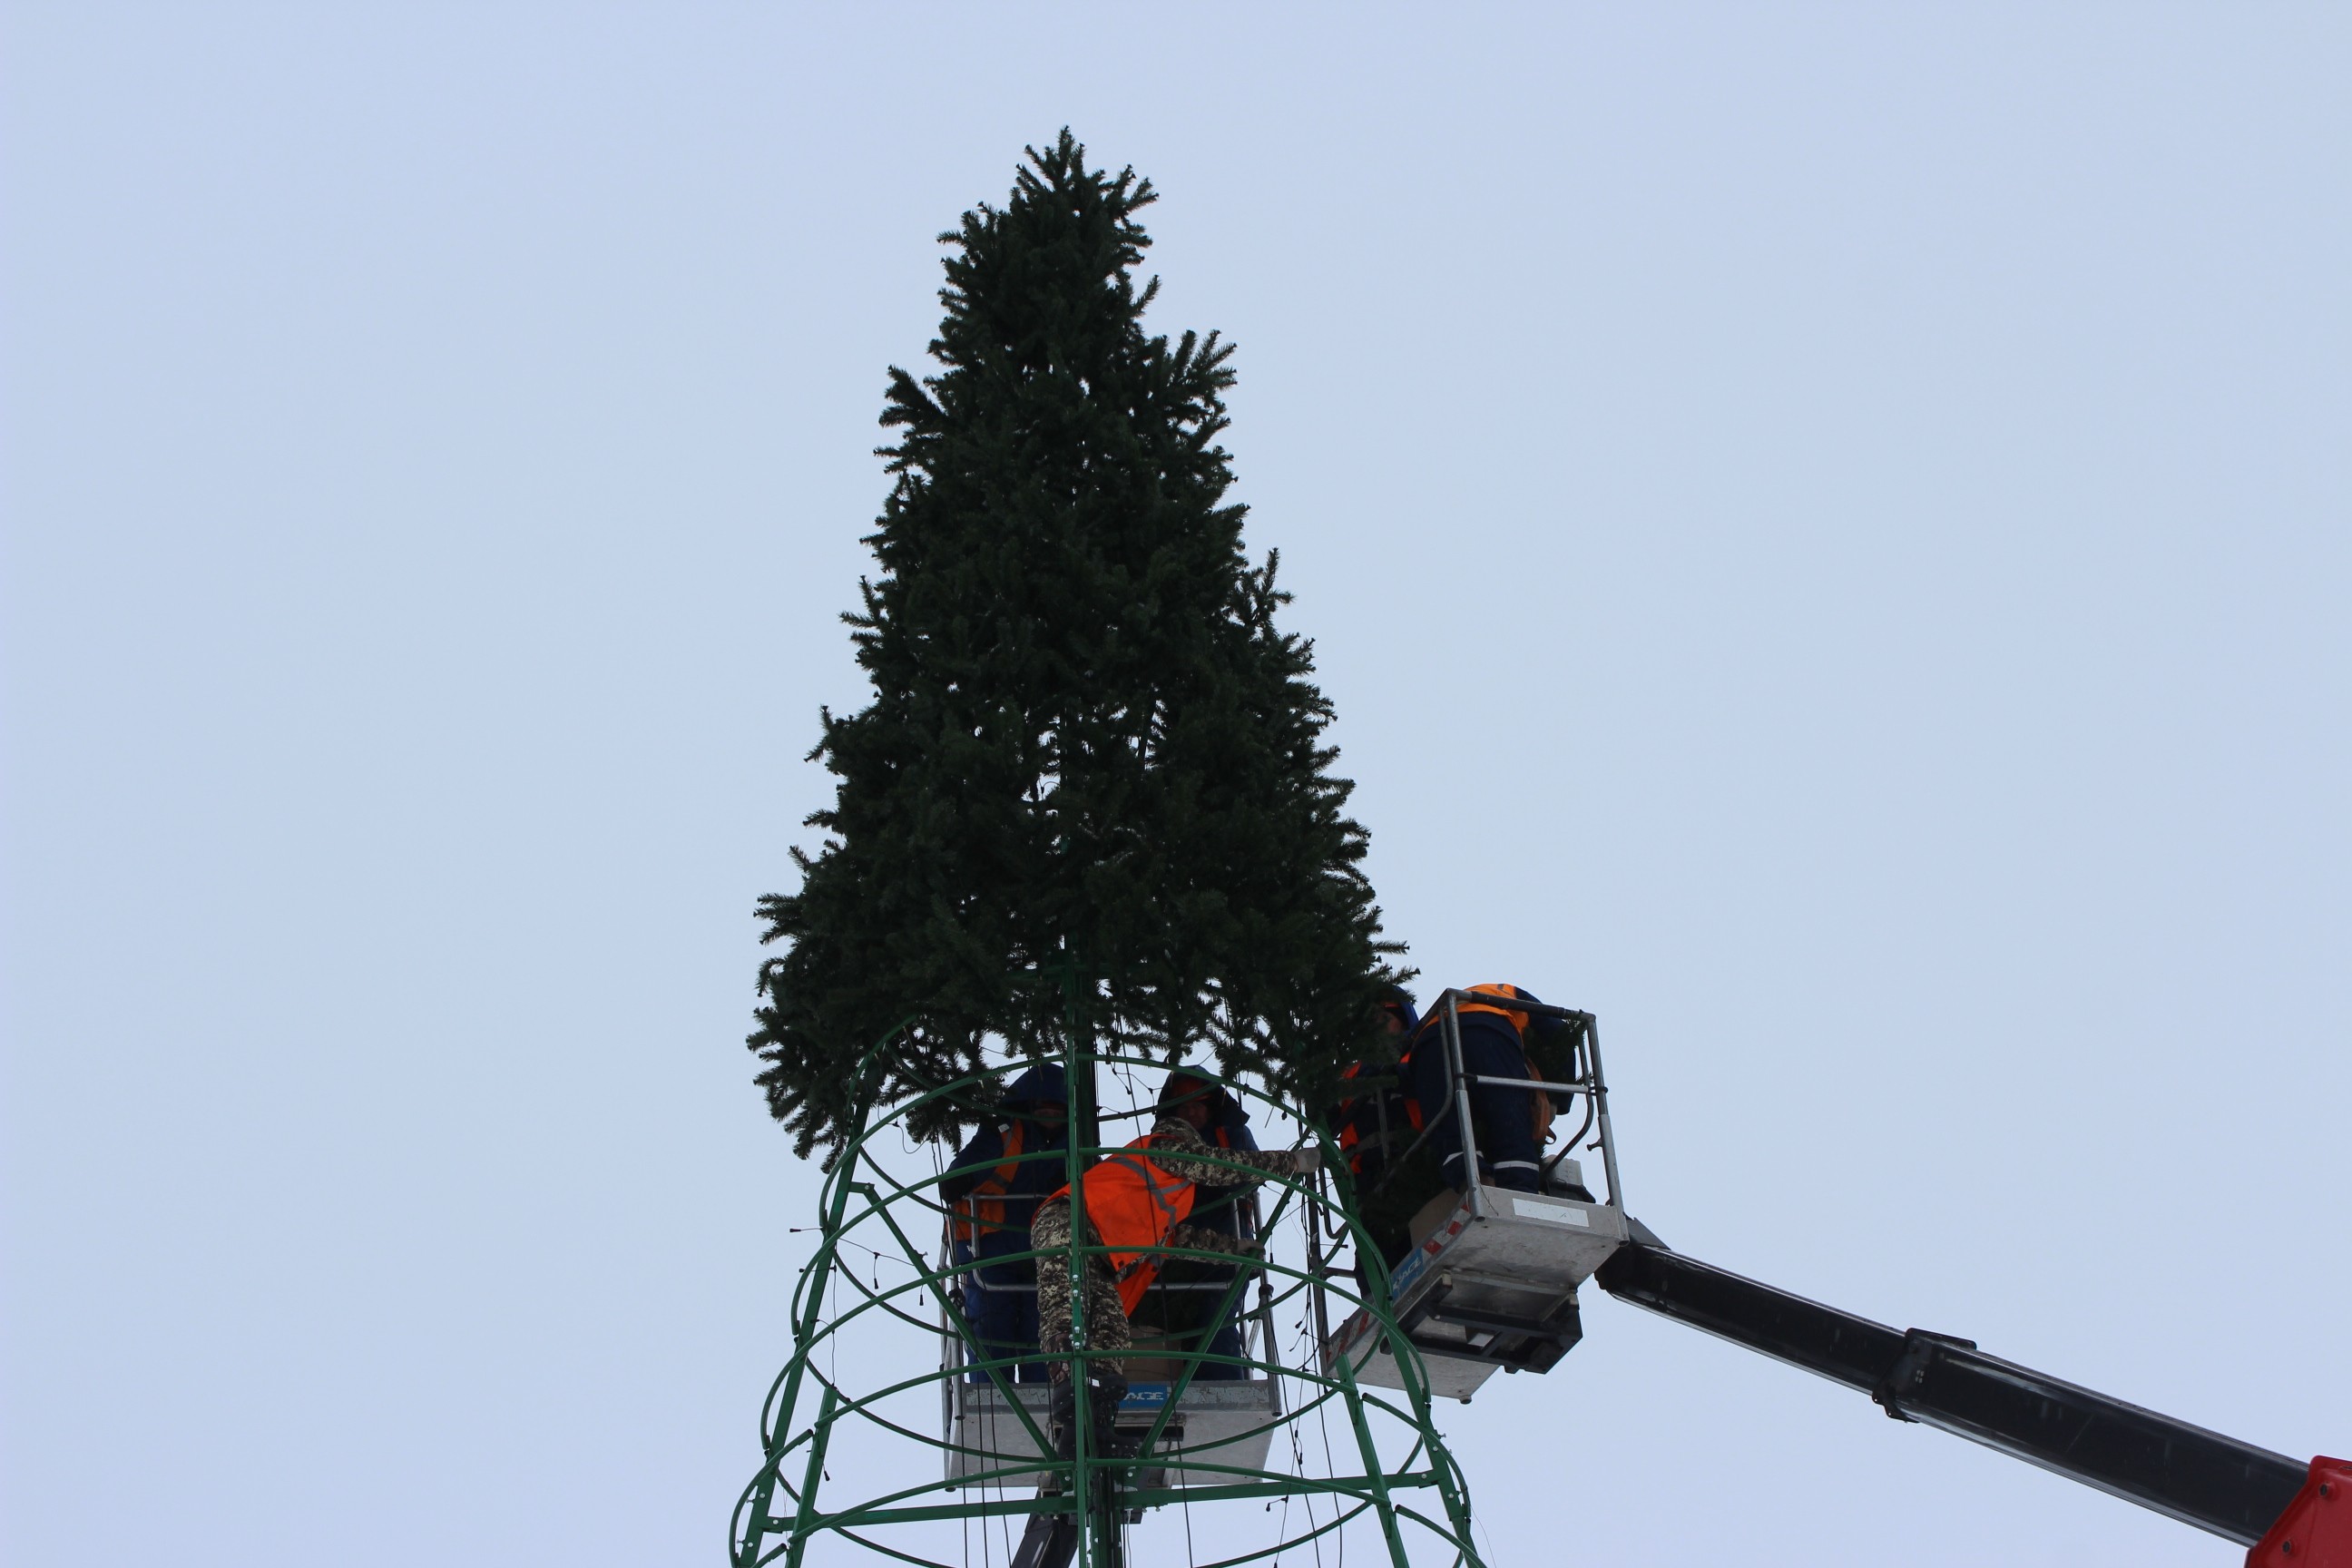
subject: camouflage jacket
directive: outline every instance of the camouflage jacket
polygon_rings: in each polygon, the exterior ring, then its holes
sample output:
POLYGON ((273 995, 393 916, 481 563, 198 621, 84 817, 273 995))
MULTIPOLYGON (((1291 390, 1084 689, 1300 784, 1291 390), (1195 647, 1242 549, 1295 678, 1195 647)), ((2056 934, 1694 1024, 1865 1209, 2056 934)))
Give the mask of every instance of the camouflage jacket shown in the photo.
MULTIPOLYGON (((1163 1116, 1152 1128, 1151 1163, 1171 1174, 1198 1185, 1227 1188, 1253 1184, 1268 1175, 1297 1173, 1301 1166, 1297 1152, 1223 1150, 1208 1143, 1185 1120, 1163 1116)), ((1181 1222, 1169 1229, 1160 1245, 1168 1248, 1248 1255, 1257 1250, 1257 1241, 1181 1222)), ((1066 1193, 1040 1208, 1032 1245, 1039 1249, 1066 1245, 1069 1236, 1069 1204, 1066 1193)))

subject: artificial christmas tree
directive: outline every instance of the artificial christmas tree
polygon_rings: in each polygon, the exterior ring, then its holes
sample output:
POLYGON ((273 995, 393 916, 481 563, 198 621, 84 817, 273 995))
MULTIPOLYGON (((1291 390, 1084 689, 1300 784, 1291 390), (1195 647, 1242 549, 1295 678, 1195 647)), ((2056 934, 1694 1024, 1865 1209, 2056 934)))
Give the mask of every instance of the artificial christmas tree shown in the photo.
MULTIPOLYGON (((1135 216, 1155 198, 1148 181, 1093 169, 1068 132, 1024 166, 1004 207, 979 206, 951 233, 934 376, 892 371, 882 423, 900 435, 885 451, 895 482, 871 543, 879 564, 849 623, 874 700, 851 718, 825 713, 816 756, 839 778, 834 805, 808 819, 827 835, 795 893, 761 900, 767 939, 786 946, 760 971, 759 1080, 803 1151, 838 1144, 862 1095, 891 1098, 966 1075, 993 1036, 1020 1054, 1059 1053, 1066 1035, 1172 1058, 1205 1040, 1227 1073, 1252 1072, 1278 1089, 1318 1094, 1366 1040, 1378 986, 1396 977, 1360 866, 1366 845, 1321 734, 1330 716, 1304 642, 1276 628, 1276 557, 1255 568, 1244 552, 1223 431, 1230 350, 1213 335, 1151 336, 1141 321, 1158 288, 1133 277, 1150 240, 1135 216), (856 1064, 885 1038, 880 1077, 854 1082, 856 1064)), ((948 1101, 919 1132, 940 1135, 963 1113, 948 1101)))

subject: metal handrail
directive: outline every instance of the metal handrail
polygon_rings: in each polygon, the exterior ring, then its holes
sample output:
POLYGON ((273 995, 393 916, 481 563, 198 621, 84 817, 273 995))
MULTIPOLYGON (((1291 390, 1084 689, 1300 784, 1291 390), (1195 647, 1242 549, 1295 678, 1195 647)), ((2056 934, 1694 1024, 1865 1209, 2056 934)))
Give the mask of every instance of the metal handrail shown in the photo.
MULTIPOLYGON (((1389 1175, 1424 1142, 1447 1115, 1456 1116, 1460 1128, 1465 1189, 1475 1215, 1487 1216, 1476 1143, 1476 1129, 1468 1101, 1471 1084, 1588 1095, 1592 1113, 1586 1125, 1597 1123, 1608 1196, 1604 1205, 1623 1212, 1623 1202, 1598 1040, 1597 1018, 1590 1012, 1450 987, 1441 994, 1448 1105, 1390 1170, 1389 1175), (1581 1058, 1582 1070, 1561 1081, 1468 1074, 1462 1055, 1460 1012, 1465 1004, 1570 1022, 1578 1026, 1578 1038, 1572 1049, 1581 1058)), ((1541 1163, 1548 1172, 1560 1156, 1541 1163)))

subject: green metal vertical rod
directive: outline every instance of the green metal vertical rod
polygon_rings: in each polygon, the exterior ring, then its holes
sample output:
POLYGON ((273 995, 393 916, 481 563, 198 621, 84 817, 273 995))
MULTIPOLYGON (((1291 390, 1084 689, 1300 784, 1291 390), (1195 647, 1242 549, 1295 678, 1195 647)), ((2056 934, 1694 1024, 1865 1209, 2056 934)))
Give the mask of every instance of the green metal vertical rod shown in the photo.
POLYGON ((1343 1387, 1343 1399, 1358 1444, 1367 1480, 1374 1495, 1375 1504, 1393 1568, 1412 1568, 1387 1484, 1383 1463, 1366 1420, 1362 1402, 1356 1384, 1350 1357, 1338 1356, 1338 1368, 1343 1387))
POLYGON ((1065 972, 1065 1077, 1070 1237, 1066 1257, 1069 1289, 1071 1359, 1066 1368, 1071 1396, 1071 1458, 1067 1483, 1074 1510, 1076 1538, 1074 1568, 1097 1568, 1113 1559, 1094 1538, 1098 1528, 1090 1461, 1093 1448, 1092 1407, 1088 1386, 1091 1360, 1085 1304, 1083 1246, 1091 1240, 1085 1204, 1085 1173, 1097 1133, 1092 1055, 1079 1050, 1080 1029, 1076 995, 1076 961, 1065 972))
POLYGON ((838 1391, 828 1383, 824 1390, 818 1415, 811 1434, 811 1448, 786 1554, 787 1568, 800 1568, 818 1515, 815 1502, 838 1401, 838 1391))

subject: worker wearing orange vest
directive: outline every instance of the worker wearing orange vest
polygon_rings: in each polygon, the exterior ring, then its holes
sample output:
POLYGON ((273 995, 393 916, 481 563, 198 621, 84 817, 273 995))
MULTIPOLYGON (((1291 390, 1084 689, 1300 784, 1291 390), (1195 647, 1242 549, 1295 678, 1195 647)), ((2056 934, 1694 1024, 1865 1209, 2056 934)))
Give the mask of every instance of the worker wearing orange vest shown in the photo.
MULTIPOLYGON (((1008 1087, 999 1107, 1005 1121, 982 1128, 960 1150, 940 1185, 940 1197, 948 1209, 952 1261, 970 1268, 961 1277, 962 1307, 972 1330, 974 1356, 984 1361, 1034 1354, 1038 1336, 1034 1269, 1026 1260, 991 1264, 985 1260, 1028 1251, 1030 1228, 1041 1201, 1067 1180, 1066 1099, 1063 1068, 1043 1063, 1030 1067, 1008 1087)), ((1047 1373, 1042 1363, 1029 1360, 999 1374, 1021 1382, 1044 1382, 1047 1373)), ((972 1381, 988 1382, 988 1373, 974 1372, 972 1381)))
POLYGON ((1392 984, 1384 989, 1376 1008, 1381 1035, 1370 1054, 1344 1070, 1342 1093, 1331 1118, 1336 1138, 1353 1179, 1355 1215, 1391 1267, 1412 1249, 1410 1220, 1439 1185, 1434 1157, 1419 1141, 1424 1123, 1418 1100, 1413 1097, 1407 1054, 1420 1021, 1411 992, 1392 984), (1410 1169, 1396 1163, 1410 1157, 1410 1169))
MULTIPOLYGON (((1120 1352, 1131 1342, 1127 1317, 1151 1286, 1166 1248, 1191 1249, 1248 1256, 1259 1244, 1186 1223, 1200 1186, 1223 1188, 1250 1184, 1270 1174, 1303 1174, 1317 1169, 1320 1153, 1312 1143, 1294 1151, 1218 1150, 1202 1137, 1213 1112, 1197 1080, 1171 1076, 1151 1133, 1106 1155, 1083 1176, 1085 1212, 1090 1227, 1109 1253, 1085 1256, 1080 1270, 1090 1348, 1120 1352)), ((1066 1458, 1074 1441, 1075 1389, 1066 1358, 1072 1347, 1072 1302, 1069 1270, 1055 1258, 1038 1258, 1039 1343, 1054 1384, 1050 1414, 1057 1445, 1066 1458)), ((1113 1355, 1091 1363, 1090 1409, 1106 1453, 1118 1453, 1112 1425, 1127 1387, 1124 1363, 1113 1355)), ((1072 1208, 1066 1186, 1040 1205, 1031 1234, 1032 1247, 1043 1253, 1072 1245, 1072 1208)))
MULTIPOLYGON (((1422 1129, 1419 1107, 1399 1081, 1345 1095, 1338 1103, 1333 1123, 1341 1154, 1360 1185, 1377 1181, 1389 1160, 1402 1152, 1422 1129)), ((1377 1055, 1350 1064, 1341 1076, 1349 1083, 1362 1078, 1402 1079, 1402 1062, 1408 1042, 1420 1023, 1411 992, 1392 984, 1385 989, 1376 1008, 1382 1036, 1377 1055)))
MULTIPOLYGON (((1469 1095, 1483 1183, 1513 1190, 1536 1192, 1540 1170, 1538 1121, 1546 1108, 1537 1105, 1538 1090, 1522 1088, 1472 1083, 1469 1095)), ((1509 1005, 1512 1001, 1537 1003, 1532 994, 1515 985, 1494 984, 1467 987, 1483 999, 1457 1004, 1463 1069, 1468 1075, 1527 1080, 1534 1077, 1525 1046, 1532 1016, 1509 1005)), ((1444 1005, 1435 1005, 1412 1039, 1410 1079, 1445 1183, 1458 1190, 1464 1188, 1463 1145, 1453 1079, 1448 1071, 1444 1005)))

